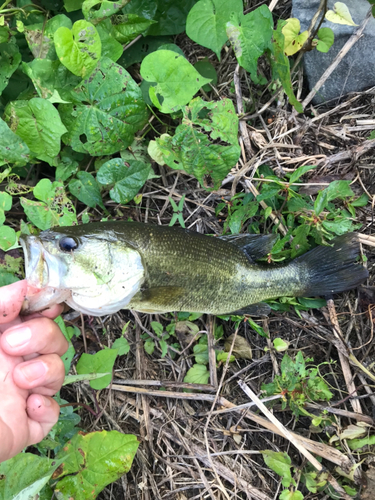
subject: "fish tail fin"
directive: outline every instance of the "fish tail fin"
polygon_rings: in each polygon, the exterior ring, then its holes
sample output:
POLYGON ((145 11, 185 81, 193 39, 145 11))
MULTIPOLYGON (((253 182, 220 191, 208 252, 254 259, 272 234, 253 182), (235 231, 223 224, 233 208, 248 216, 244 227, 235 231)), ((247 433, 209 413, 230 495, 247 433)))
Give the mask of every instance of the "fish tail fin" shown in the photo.
POLYGON ((345 291, 356 287, 365 281, 368 276, 368 271, 358 260, 360 253, 359 239, 356 233, 348 233, 332 240, 333 246, 320 246, 313 249, 293 261, 298 267, 303 269, 303 274, 306 278, 306 287, 297 295, 306 297, 315 295, 325 296, 345 291))

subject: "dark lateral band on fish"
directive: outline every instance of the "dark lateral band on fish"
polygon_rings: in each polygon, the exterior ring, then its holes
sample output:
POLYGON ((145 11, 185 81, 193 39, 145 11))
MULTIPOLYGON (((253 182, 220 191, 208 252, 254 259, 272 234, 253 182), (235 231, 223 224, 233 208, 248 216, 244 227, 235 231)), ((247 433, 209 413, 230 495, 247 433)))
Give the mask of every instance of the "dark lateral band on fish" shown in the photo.
POLYGON ((305 297, 330 295, 354 288, 366 280, 369 272, 357 261, 359 256, 359 242, 355 232, 340 236, 331 241, 331 246, 320 246, 283 265, 259 265, 254 260, 269 253, 275 240, 273 235, 242 235, 216 238, 185 229, 166 226, 155 226, 133 222, 104 222, 68 227, 60 227, 41 232, 39 236, 22 236, 20 240, 25 254, 26 277, 30 286, 23 308, 24 314, 40 311, 57 303, 65 302, 77 311, 96 316, 110 314, 122 309, 131 309, 148 313, 181 311, 207 313, 217 315, 237 312, 261 315, 269 313, 269 306, 262 301, 283 296, 305 297))

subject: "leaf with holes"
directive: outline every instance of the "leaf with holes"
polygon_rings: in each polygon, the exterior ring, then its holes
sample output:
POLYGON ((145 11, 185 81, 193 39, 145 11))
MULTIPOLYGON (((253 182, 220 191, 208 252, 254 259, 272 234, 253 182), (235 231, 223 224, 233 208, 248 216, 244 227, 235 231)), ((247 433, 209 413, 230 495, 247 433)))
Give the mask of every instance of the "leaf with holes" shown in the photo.
POLYGON ((233 12, 242 12, 243 5, 241 0, 200 0, 193 6, 188 15, 186 23, 186 34, 195 42, 214 51, 219 59, 221 50, 228 38, 226 31, 226 23, 233 12))
POLYGON ((210 80, 201 76, 189 62, 182 56, 173 51, 167 50, 158 50, 145 57, 141 65, 141 75, 146 81, 153 82, 157 82, 155 86, 150 87, 149 93, 152 103, 164 113, 169 113, 177 111, 191 100, 194 95, 203 85, 207 84, 210 80))
POLYGON ((143 186, 147 179, 151 168, 151 163, 144 163, 140 161, 130 161, 127 164, 122 158, 113 158, 101 166, 97 174, 97 181, 105 187, 113 186, 109 193, 112 200, 116 201, 118 203, 129 203, 143 186))
POLYGON ((57 156, 60 151, 61 143, 61 136, 67 131, 61 120, 58 112, 54 106, 48 101, 39 97, 33 98, 28 101, 24 100, 14 101, 10 102, 6 107, 4 117, 10 127, 28 146, 37 158, 52 164, 53 159, 57 156))
POLYGON ((84 0, 82 7, 82 12, 86 20, 93 23, 95 25, 103 20, 108 18, 112 16, 121 10, 130 0, 121 0, 114 2, 106 0, 84 0))
POLYGON ((240 65, 250 73, 252 80, 258 84, 260 80, 257 74, 257 65, 259 57, 268 49, 271 49, 271 45, 273 22, 272 14, 266 5, 263 5, 246 15, 236 12, 232 13, 226 25, 226 32, 231 43, 237 59, 240 65))
POLYGON ((98 156, 112 154, 127 148, 133 142, 135 133, 142 128, 147 121, 148 114, 141 91, 128 72, 122 67, 107 58, 102 58, 97 67, 91 75, 89 80, 85 80, 71 92, 72 104, 60 104, 59 109, 62 120, 69 132, 64 136, 64 141, 76 151, 98 156))
POLYGON ((101 42, 100 37, 94 25, 84 20, 80 20, 75 22, 71 30, 66 27, 60 27, 56 32, 54 36, 54 40, 56 52, 62 64, 68 68, 72 73, 83 78, 91 73, 96 66, 101 56, 101 42))

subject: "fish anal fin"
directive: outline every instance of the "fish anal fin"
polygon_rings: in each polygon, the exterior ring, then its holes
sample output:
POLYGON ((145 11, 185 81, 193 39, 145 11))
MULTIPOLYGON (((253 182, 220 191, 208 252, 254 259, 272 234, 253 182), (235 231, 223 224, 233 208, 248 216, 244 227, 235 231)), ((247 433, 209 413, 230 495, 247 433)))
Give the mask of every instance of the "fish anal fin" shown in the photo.
POLYGON ((229 314, 235 315, 239 315, 260 316, 267 316, 270 314, 271 310, 270 306, 264 302, 260 302, 260 303, 253 304, 240 309, 235 311, 229 314))

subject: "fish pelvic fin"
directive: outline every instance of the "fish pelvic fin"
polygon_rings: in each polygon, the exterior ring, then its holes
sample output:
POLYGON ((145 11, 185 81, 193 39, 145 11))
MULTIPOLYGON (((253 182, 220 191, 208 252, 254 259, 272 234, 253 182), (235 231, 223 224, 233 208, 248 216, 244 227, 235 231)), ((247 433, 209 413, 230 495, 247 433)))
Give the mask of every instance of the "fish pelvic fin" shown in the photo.
POLYGON ((332 246, 320 246, 313 249, 294 260, 292 265, 297 265, 303 272, 306 277, 306 285, 298 295, 307 297, 319 295, 322 296, 329 296, 335 293, 343 292, 358 286, 368 278, 368 271, 358 260, 360 253, 360 249, 358 237, 355 233, 348 233, 332 240, 332 246))

